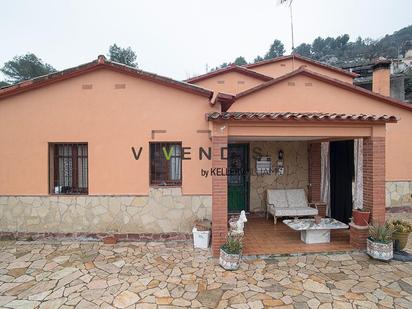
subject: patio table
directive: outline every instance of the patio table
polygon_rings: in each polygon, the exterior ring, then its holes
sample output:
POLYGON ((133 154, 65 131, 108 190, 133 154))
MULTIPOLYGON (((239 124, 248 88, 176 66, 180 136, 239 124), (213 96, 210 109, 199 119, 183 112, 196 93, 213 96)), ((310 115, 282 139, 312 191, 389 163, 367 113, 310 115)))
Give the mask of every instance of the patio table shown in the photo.
POLYGON ((301 240, 307 244, 324 243, 330 243, 330 230, 335 229, 346 229, 350 227, 348 225, 337 220, 332 218, 322 218, 320 223, 316 224, 314 219, 306 219, 284 220, 283 223, 292 229, 301 232, 301 240))

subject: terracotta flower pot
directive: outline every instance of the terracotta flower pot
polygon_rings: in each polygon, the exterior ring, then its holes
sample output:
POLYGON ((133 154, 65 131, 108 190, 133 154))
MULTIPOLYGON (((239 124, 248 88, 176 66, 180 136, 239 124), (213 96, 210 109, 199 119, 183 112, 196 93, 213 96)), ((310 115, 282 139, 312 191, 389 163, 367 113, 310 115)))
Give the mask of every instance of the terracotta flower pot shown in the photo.
POLYGON ((117 238, 114 236, 107 236, 109 237, 104 237, 103 239, 103 243, 108 245, 112 245, 117 243, 117 238))
POLYGON ((392 235, 392 239, 394 240, 398 240, 399 242, 399 250, 403 250, 405 248, 408 241, 409 235, 411 233, 394 232, 392 235))
POLYGON ((352 213, 354 225, 355 224, 359 226, 367 226, 369 222, 370 214, 370 212, 368 211, 361 211, 357 209, 354 209, 352 213))
POLYGON ((387 243, 383 243, 375 242, 368 238, 367 241, 367 254, 373 258, 379 260, 387 261, 392 259, 393 257, 393 242, 387 243))
POLYGON ((236 270, 240 267, 241 253, 239 254, 229 254, 224 251, 225 250, 220 249, 220 253, 219 264, 226 270, 236 270))

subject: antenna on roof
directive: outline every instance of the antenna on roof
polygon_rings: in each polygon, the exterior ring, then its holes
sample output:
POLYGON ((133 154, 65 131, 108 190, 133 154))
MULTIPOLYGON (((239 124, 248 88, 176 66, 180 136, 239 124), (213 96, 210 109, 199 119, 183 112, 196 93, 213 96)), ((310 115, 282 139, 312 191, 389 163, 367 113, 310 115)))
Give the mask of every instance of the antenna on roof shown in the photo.
POLYGON ((292 70, 294 70, 294 37, 293 18, 293 13, 292 6, 293 0, 278 0, 278 5, 280 5, 284 4, 289 6, 290 14, 291 35, 291 45, 292 63, 292 70))

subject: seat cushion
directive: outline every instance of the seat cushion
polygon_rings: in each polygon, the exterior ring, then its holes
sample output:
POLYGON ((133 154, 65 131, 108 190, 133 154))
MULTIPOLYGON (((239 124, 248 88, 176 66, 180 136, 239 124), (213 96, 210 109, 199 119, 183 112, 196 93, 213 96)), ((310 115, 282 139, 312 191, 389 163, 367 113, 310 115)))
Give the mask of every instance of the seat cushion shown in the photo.
POLYGON ((287 189, 289 190, 285 190, 286 194, 286 197, 290 208, 297 208, 308 207, 308 203, 306 197, 306 195, 304 189, 287 189))
POLYGON ((273 212, 274 213, 270 212, 276 216, 313 216, 318 214, 318 210, 314 208, 308 207, 292 208, 288 207, 290 208, 274 208, 273 212))
POLYGON ((276 208, 281 207, 287 208, 288 206, 288 201, 287 199, 285 190, 281 189, 269 189, 271 190, 267 190, 267 201, 268 207, 270 203, 271 204, 275 206, 276 208))

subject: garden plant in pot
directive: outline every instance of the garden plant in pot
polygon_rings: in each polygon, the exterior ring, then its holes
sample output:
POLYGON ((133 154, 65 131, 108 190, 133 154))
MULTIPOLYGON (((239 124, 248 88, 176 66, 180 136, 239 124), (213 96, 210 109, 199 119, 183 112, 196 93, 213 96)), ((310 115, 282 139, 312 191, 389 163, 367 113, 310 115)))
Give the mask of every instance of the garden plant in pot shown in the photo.
POLYGON ((209 245, 210 240, 211 228, 211 221, 206 219, 202 219, 202 220, 199 219, 194 222, 194 226, 192 230, 193 235, 194 247, 194 248, 207 249, 209 245))
POLYGON ((378 224, 369 225, 369 236, 367 240, 367 254, 373 258, 379 260, 387 261, 393 259, 393 245, 392 236, 393 230, 391 226, 387 224, 382 225, 378 224))
POLYGON ((370 211, 362 208, 358 209, 353 209, 352 214, 353 219, 353 223, 359 226, 368 226, 369 222, 370 215, 370 211))
POLYGON ((388 225, 393 231, 392 239, 394 242, 398 241, 400 246, 396 247, 395 245, 395 251, 400 251, 404 249, 405 248, 408 241, 409 236, 412 231, 412 224, 406 221, 402 220, 393 220, 388 223, 388 225))
POLYGON ((220 255, 219 262, 222 267, 226 270, 236 270, 239 268, 242 254, 242 244, 240 240, 232 236, 228 236, 225 243, 221 246, 220 251, 220 255))

